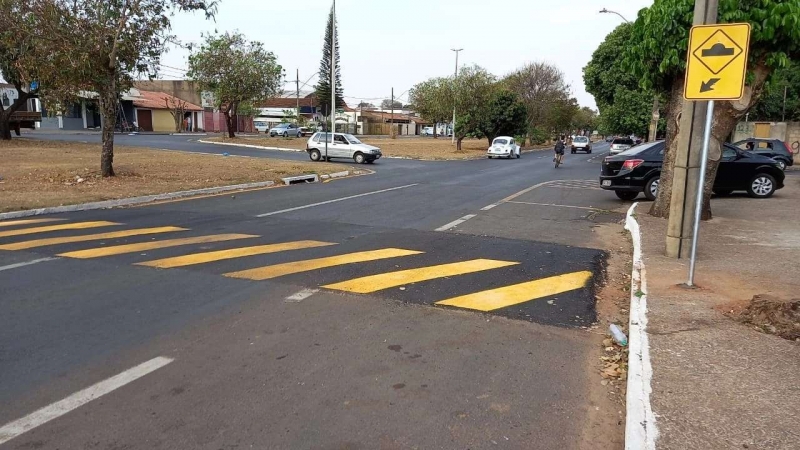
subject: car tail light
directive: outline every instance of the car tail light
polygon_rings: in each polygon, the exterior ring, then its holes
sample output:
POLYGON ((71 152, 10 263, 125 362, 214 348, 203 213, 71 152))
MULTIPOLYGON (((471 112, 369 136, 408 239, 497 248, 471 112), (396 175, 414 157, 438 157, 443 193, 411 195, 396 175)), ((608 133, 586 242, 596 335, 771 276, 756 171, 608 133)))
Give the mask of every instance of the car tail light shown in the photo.
POLYGON ((632 159, 630 160, 626 160, 623 164, 622 169, 627 170, 632 170, 641 165, 645 162, 641 159, 632 159))

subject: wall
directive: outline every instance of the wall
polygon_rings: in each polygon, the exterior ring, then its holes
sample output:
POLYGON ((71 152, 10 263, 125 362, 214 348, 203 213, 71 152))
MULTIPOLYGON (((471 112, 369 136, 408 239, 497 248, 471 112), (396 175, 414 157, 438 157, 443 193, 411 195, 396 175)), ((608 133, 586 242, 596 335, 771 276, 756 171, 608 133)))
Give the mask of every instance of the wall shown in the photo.
POLYGON ((794 153, 794 161, 796 164, 800 164, 800 122, 791 122, 787 124, 786 137, 785 141, 791 148, 794 153))
POLYGON ((40 129, 59 129, 59 117, 43 116, 40 125, 40 129))
POLYGON ((152 110, 153 130, 155 132, 167 132, 171 133, 175 132, 175 125, 174 120, 172 116, 168 110, 152 110))
POLYGON ((147 80, 143 81, 138 81, 134 82, 134 87, 141 90, 164 92, 187 102, 200 106, 202 102, 199 88, 196 82, 187 80, 147 80))

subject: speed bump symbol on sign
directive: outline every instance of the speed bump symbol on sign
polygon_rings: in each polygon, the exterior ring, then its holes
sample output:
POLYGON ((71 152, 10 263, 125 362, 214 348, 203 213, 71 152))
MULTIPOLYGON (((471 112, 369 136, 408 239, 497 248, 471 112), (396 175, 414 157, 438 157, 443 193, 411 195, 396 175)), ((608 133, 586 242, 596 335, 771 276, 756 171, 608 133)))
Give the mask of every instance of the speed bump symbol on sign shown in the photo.
POLYGON ((734 24, 699 25, 692 27, 690 34, 684 94, 686 100, 739 100, 743 95, 748 56, 750 29, 749 23, 734 24))

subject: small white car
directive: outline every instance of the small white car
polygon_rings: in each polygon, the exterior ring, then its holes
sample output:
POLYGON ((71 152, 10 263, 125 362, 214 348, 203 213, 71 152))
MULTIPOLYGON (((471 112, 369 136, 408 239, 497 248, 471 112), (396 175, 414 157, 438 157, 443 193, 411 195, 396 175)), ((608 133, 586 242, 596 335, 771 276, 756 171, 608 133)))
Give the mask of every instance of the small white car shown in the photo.
POLYGON ((327 155, 327 159, 336 158, 349 158, 354 160, 357 164, 372 163, 383 155, 379 148, 365 144, 352 135, 343 133, 333 133, 333 139, 331 139, 331 133, 321 132, 316 132, 307 142, 307 151, 311 160, 316 162, 324 160, 327 155), (326 152, 326 140, 327 142, 327 154, 326 152))
POLYGON ((432 127, 424 127, 421 132, 421 135, 424 136, 433 136, 434 132, 434 128, 432 127))
POLYGON ((494 139, 487 152, 487 156, 490 160, 495 157, 504 157, 510 159, 514 157, 519 158, 521 157, 521 150, 519 145, 517 145, 515 139, 512 137, 502 136, 494 139))
POLYGON ((592 147, 589 138, 585 136, 575 136, 572 141, 571 148, 571 153, 574 154, 579 151, 583 151, 587 153, 592 153, 592 147))
POLYGON ((614 139, 611 143, 609 153, 611 155, 615 155, 629 149, 634 146, 634 141, 629 138, 619 137, 614 139))
POLYGON ((254 120, 253 125, 254 123, 254 127, 258 133, 266 133, 269 131, 270 127, 268 122, 261 120, 254 120))

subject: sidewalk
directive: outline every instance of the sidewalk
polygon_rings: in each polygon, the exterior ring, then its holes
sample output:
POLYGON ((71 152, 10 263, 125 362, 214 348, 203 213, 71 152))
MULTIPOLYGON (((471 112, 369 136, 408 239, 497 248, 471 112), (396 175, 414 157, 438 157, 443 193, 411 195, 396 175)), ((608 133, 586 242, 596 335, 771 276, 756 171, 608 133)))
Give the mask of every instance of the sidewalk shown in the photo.
POLYGON ((732 318, 757 294, 767 294, 786 300, 800 298, 800 207, 800 172, 787 172, 786 187, 767 200, 758 200, 739 195, 712 200, 713 220, 701 226, 696 282, 700 289, 692 290, 678 286, 686 281, 689 261, 664 258, 666 221, 646 215, 649 204, 640 204, 638 216, 642 229, 643 249, 647 268, 650 348, 653 369, 652 402, 659 434, 656 444, 658 449, 799 449, 800 443, 800 343, 761 332, 754 326, 741 323, 732 318))

